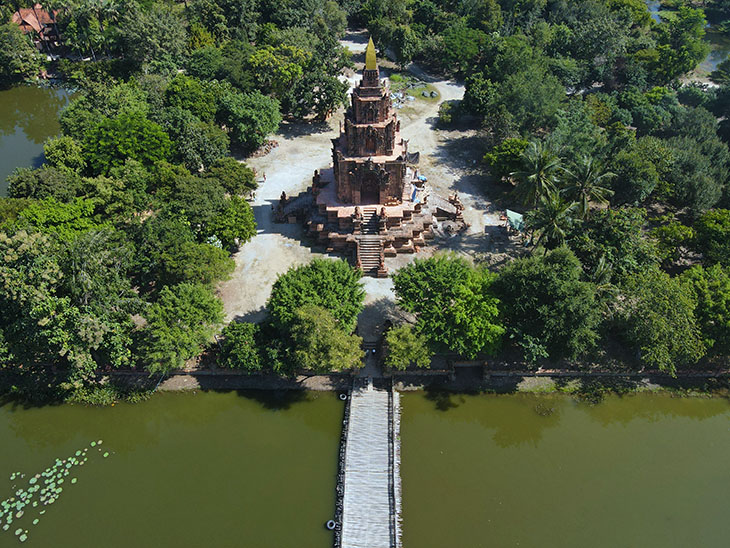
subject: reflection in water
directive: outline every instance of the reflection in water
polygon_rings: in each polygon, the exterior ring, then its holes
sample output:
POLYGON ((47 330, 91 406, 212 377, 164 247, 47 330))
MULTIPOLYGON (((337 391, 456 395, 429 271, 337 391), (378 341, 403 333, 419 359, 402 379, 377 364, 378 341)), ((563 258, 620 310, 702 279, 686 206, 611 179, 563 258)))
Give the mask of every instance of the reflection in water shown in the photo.
MULTIPOLYGON (((101 546, 108 548, 179 546, 222 546, 319 548, 331 545, 332 535, 321 525, 333 515, 338 446, 343 406, 334 394, 276 394, 273 401, 254 393, 199 392, 195 394, 158 394, 142 404, 121 404, 107 408, 64 405, 25 409, 0 405, 0 471, 34 474, 60 455, 71 455, 91 439, 103 439, 104 449, 114 456, 100 466, 85 466, 78 483, 50 508, 29 536, 28 545, 56 547, 101 546)), ((6 478, 0 478, 0 500, 12 496, 6 478)), ((0 530, 0 546, 6 540, 0 530)))
POLYGON ((658 548, 696 546, 725 548, 730 529, 724 510, 730 503, 730 474, 726 470, 726 456, 730 450, 730 403, 725 399, 680 398, 647 394, 605 398, 601 403, 591 404, 556 395, 457 396, 450 400, 459 402, 444 411, 435 408, 433 398, 411 393, 402 396, 401 465, 404 499, 404 546, 431 548, 447 546, 523 546, 546 548, 612 548, 619 546, 658 548))
POLYGON ((56 88, 29 86, 20 86, 6 90, 0 91, 0 136, 12 135, 19 128, 29 141, 40 146, 50 136, 55 135, 59 131, 58 116, 62 108, 67 104, 70 93, 65 90, 56 88))
POLYGON ((72 93, 59 88, 28 86, 20 86, 0 91, 0 196, 4 196, 7 188, 6 179, 16 167, 38 167, 43 161, 43 143, 50 137, 57 135, 60 131, 58 117, 61 110, 69 101, 72 93))

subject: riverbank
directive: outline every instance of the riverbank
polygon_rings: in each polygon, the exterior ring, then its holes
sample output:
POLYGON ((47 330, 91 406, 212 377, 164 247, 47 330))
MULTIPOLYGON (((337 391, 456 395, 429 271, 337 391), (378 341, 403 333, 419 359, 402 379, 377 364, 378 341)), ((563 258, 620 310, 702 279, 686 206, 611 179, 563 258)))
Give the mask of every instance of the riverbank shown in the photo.
MULTIPOLYGON (((381 381, 392 384, 395 389, 403 392, 426 391, 441 391, 463 393, 554 393, 576 394, 604 392, 611 393, 670 391, 674 393, 729 395, 730 391, 730 371, 708 372, 695 371, 679 374, 674 378, 662 372, 629 373, 558 371, 540 372, 483 370, 478 367, 464 367, 445 375, 426 375, 399 373, 389 377, 382 377, 381 381)), ((137 387, 146 386, 165 392, 204 390, 251 390, 272 391, 299 390, 321 392, 333 391, 342 392, 350 389, 353 377, 347 374, 315 375, 299 375, 290 379, 273 375, 249 375, 244 373, 214 372, 179 373, 171 375, 162 381, 157 377, 149 377, 144 373, 120 373, 113 376, 117 380, 121 380, 137 387)))

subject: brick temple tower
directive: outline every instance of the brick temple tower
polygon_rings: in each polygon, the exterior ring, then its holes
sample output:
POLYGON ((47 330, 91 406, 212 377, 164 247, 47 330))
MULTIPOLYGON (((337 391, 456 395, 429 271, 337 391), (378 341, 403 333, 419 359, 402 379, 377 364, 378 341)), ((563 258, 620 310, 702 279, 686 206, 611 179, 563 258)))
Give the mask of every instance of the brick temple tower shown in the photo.
POLYGON ((340 135, 332 140, 332 168, 315 171, 311 188, 292 199, 283 194, 276 210, 276 219, 281 222, 304 222, 309 234, 330 251, 352 256, 354 264, 367 276, 388 277, 384 259, 402 253, 415 253, 433 237, 433 229, 439 225, 448 232, 458 231, 464 226, 460 204, 456 195, 446 200, 430 192, 425 183, 425 177, 418 177, 419 153, 408 153, 408 143, 400 136, 400 124, 391 100, 391 93, 386 80, 380 80, 374 45, 371 38, 366 49, 366 60, 362 78, 351 94, 351 103, 340 126, 340 135))
POLYGON ((400 137, 400 124, 392 104, 389 88, 380 81, 374 46, 371 38, 366 49, 366 62, 362 79, 351 95, 351 105, 346 114, 340 136, 333 140, 333 166, 337 198, 340 202, 358 205, 396 205, 402 202, 404 188, 409 172, 406 167, 407 143, 400 137))

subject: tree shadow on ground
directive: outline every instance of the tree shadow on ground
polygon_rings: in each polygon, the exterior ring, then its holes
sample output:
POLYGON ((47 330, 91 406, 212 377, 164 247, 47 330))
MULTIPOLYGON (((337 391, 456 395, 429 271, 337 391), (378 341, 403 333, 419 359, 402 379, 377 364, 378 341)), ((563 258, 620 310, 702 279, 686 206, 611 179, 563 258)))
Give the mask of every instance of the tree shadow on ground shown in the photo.
POLYGON ((241 323, 248 322, 259 322, 266 318, 267 312, 266 307, 262 306, 257 309, 248 311, 244 314, 240 314, 233 317, 231 321, 241 323))
POLYGON ((367 341, 375 341, 381 338, 388 323, 395 324, 411 321, 413 318, 407 313, 402 310, 397 306, 394 295, 392 299, 382 297, 371 303, 365 305, 358 317, 357 328, 357 334, 367 341))
POLYGON ((282 123, 277 134, 282 136, 287 139, 292 139, 304 136, 334 132, 337 128, 332 128, 328 122, 322 121, 288 121, 282 123))

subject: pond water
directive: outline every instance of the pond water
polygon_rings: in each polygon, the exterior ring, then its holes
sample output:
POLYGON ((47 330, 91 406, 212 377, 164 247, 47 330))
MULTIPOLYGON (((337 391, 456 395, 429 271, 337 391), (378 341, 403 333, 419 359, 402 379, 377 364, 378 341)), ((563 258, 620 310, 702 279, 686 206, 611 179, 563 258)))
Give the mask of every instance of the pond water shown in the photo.
POLYGON ((730 403, 724 399, 683 399, 651 394, 609 398, 597 405, 579 403, 564 397, 519 395, 499 396, 449 396, 413 393, 402 396, 402 462, 404 538, 405 548, 477 547, 592 548, 640 547, 645 548, 727 547, 730 533, 726 510, 730 505, 730 470, 726 464, 730 448, 730 403))
POLYGON ((45 140, 60 133, 58 116, 62 108, 68 103, 71 93, 63 88, 31 86, 19 86, 0 91, 0 196, 5 196, 7 191, 6 177, 17 167, 39 166, 43 160, 43 144, 45 140))
POLYGON ((14 535, 16 528, 30 531, 24 546, 66 548, 84 546, 139 548, 222 546, 324 548, 332 545, 332 535, 323 525, 333 515, 338 448, 343 406, 333 393, 290 393, 277 397, 232 393, 160 394, 141 404, 98 408, 66 405, 27 409, 0 408, 0 501, 12 496, 17 488, 27 487, 30 477, 85 447, 89 450, 86 466, 72 468, 59 499, 51 505, 25 508, 25 514, 11 524, 9 531, 0 531, 0 547, 22 545, 14 535), (27 477, 10 481, 13 472, 25 473, 27 477), (103 445, 90 448, 90 441, 102 439, 103 445))

